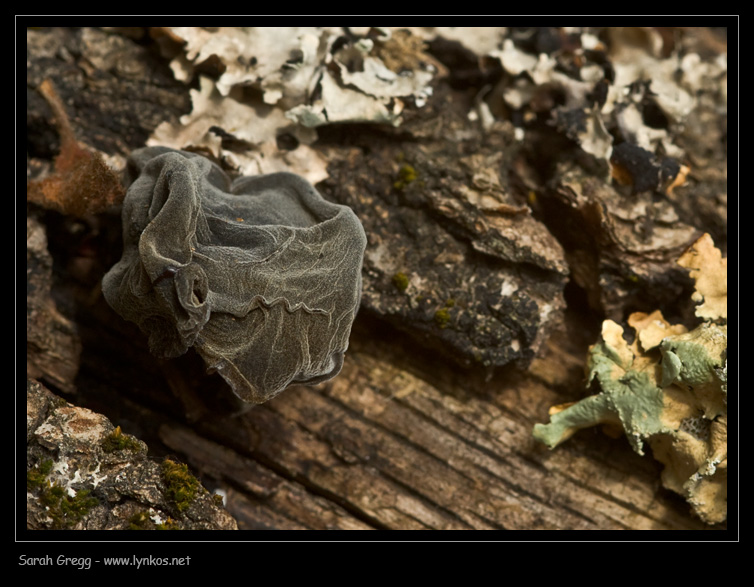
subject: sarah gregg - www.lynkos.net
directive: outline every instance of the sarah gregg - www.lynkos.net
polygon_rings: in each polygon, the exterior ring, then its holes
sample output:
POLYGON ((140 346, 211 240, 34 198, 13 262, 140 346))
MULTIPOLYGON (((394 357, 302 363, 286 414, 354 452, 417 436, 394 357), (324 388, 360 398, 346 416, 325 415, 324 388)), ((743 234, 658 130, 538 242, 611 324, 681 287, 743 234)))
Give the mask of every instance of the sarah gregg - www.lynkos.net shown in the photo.
POLYGON ((93 565, 112 566, 126 566, 138 568, 146 567, 189 566, 191 556, 177 557, 157 557, 152 555, 141 557, 136 555, 121 557, 76 557, 61 555, 55 557, 48 555, 33 557, 21 554, 18 561, 19 566, 53 566, 75 568, 82 570, 89 570, 93 565))

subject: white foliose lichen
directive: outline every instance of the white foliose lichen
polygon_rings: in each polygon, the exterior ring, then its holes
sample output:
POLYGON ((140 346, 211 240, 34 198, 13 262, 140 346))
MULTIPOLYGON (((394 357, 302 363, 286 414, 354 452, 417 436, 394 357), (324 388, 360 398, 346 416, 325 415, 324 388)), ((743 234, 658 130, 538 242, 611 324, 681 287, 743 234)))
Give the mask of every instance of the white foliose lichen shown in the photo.
POLYGON ((172 56, 171 67, 177 79, 190 83, 199 77, 199 90, 191 90, 193 110, 176 124, 164 123, 156 129, 147 144, 207 152, 242 175, 253 175, 278 171, 293 171, 315 184, 327 177, 325 161, 310 145, 317 137, 314 127, 335 123, 364 122, 400 125, 402 112, 408 107, 421 108, 432 93, 431 84, 438 70, 431 58, 415 59, 423 40, 407 31, 394 31, 388 28, 296 27, 162 27, 158 30, 165 52, 172 56))

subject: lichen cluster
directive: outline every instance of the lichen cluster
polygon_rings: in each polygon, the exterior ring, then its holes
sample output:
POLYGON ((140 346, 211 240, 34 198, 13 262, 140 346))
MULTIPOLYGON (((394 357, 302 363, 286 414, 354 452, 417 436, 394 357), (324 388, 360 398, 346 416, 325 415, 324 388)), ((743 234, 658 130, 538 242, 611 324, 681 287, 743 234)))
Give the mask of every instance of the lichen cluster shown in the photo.
POLYGON ((627 320, 635 335, 631 344, 625 340, 623 327, 610 319, 603 323, 601 340, 590 348, 587 364, 587 381, 599 389, 599 393, 575 403, 550 408, 550 423, 535 425, 534 437, 553 449, 580 429, 600 424, 624 431, 635 451, 644 455, 644 442, 649 445, 655 458, 663 464, 662 482, 665 487, 684 496, 696 514, 710 525, 727 519, 727 259, 723 259, 708 235, 704 235, 677 262, 689 270, 697 283, 692 300, 702 303, 695 310, 701 321, 692 331, 682 324, 671 325, 659 311, 647 314, 635 311, 627 320))

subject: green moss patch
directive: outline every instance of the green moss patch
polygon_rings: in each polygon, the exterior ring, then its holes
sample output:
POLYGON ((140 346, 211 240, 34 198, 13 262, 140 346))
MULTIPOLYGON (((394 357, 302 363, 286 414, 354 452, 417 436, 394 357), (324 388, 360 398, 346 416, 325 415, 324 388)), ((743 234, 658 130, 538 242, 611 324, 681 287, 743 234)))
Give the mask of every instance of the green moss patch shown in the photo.
POLYGON ((162 465, 162 473, 164 482, 165 482, 168 496, 180 513, 188 509, 195 498, 199 487, 199 483, 195 477, 189 472, 187 465, 176 463, 172 460, 166 459, 162 465))

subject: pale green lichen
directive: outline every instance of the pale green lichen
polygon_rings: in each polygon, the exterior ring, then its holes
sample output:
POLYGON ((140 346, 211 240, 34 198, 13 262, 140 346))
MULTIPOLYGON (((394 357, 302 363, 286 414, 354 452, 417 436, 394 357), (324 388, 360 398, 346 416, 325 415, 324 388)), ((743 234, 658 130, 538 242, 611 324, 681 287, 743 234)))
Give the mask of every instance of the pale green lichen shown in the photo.
POLYGON ((643 439, 666 430, 660 418, 663 408, 663 392, 645 369, 645 364, 636 357, 622 338, 623 328, 611 321, 607 321, 603 326, 603 341, 591 347, 587 365, 589 385, 595 381, 602 392, 569 406, 558 406, 551 410, 551 421, 548 425, 536 424, 533 435, 552 449, 574 434, 577 430, 599 424, 622 426, 633 447, 639 454, 643 454, 643 439))
POLYGON ((727 327, 711 323, 703 323, 693 331, 664 339, 659 346, 663 356, 663 384, 668 385, 671 381, 676 381, 695 387, 711 384, 717 388, 721 379, 717 371, 723 367, 727 345, 727 327))
POLYGON ((658 310, 651 314, 633 313, 627 323, 636 331, 633 343, 626 343, 622 326, 610 320, 603 322, 602 340, 590 348, 587 364, 587 383, 596 385, 600 392, 575 403, 551 408, 549 424, 536 424, 533 435, 552 449, 581 429, 601 424, 624 433, 638 454, 644 454, 644 443, 649 444, 654 457, 665 465, 661 479, 665 487, 684 496, 697 515, 707 523, 723 522, 727 517, 727 300, 727 260, 711 249, 711 240, 705 235, 681 257, 678 264, 691 269, 698 286, 692 299, 701 303, 696 314, 706 320, 689 332, 685 326, 669 324, 658 310))

